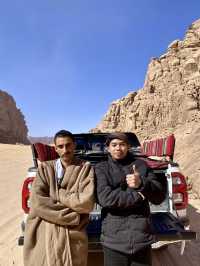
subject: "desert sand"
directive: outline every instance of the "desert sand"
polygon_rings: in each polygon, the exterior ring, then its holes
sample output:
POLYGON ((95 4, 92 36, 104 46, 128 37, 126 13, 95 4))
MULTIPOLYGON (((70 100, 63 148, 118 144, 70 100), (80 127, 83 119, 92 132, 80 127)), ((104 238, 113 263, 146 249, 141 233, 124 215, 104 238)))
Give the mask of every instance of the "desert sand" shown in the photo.
MULTIPOLYGON (((20 234, 20 223, 23 216, 23 212, 21 208, 21 191, 24 178, 25 179, 28 167, 33 166, 30 146, 0 144, 0 199, 1 203, 0 212, 0 266, 9 266, 13 265, 18 266, 23 266, 22 253, 23 255, 23 248, 17 245, 17 241, 20 234)), ((194 199, 190 201, 190 205, 188 209, 188 213, 190 218, 191 229, 195 230, 198 234, 197 240, 186 243, 186 247, 183 255, 180 255, 180 244, 173 244, 169 246, 167 250, 153 252, 153 266, 200 266, 200 239, 199 235, 200 229, 200 200, 194 200, 194 199)), ((103 266, 102 254, 91 254, 89 257, 89 266, 103 266)))

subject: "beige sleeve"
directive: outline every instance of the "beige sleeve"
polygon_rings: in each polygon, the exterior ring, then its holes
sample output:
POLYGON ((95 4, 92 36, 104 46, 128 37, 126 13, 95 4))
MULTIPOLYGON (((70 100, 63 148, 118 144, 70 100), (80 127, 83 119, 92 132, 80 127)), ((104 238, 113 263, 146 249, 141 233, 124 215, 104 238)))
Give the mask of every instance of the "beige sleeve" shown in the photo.
POLYGON ((42 165, 40 165, 35 179, 34 180, 31 192, 31 212, 35 214, 34 215, 39 217, 49 222, 65 226, 70 225, 78 225, 80 220, 80 215, 78 214, 70 208, 65 206, 65 205, 52 199, 49 195, 49 186, 45 177, 45 173, 44 169, 42 165))
POLYGON ((59 194, 61 204, 62 203, 67 207, 71 209, 80 214, 84 214, 88 213, 93 209, 94 205, 94 170, 89 163, 85 163, 84 167, 85 167, 84 171, 82 175, 83 175, 80 179, 80 181, 77 192, 69 192, 62 188, 59 189, 59 194))

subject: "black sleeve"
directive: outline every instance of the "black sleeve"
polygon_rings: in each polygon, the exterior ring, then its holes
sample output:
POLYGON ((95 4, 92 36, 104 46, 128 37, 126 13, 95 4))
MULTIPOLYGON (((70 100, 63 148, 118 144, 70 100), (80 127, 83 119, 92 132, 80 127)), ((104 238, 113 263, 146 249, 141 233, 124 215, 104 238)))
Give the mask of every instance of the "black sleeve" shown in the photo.
POLYGON ((151 171, 148 168, 147 173, 147 175, 146 176, 142 176, 142 186, 139 190, 150 202, 157 205, 163 202, 166 196, 167 190, 167 180, 165 176, 161 175, 156 175, 151 171))
POLYGON ((142 202, 142 198, 140 194, 136 191, 128 188, 128 186, 124 191, 121 186, 116 188, 113 188, 109 183, 108 178, 108 173, 106 170, 106 165, 103 163, 101 163, 96 165, 95 169, 96 187, 96 194, 98 203, 103 207, 112 208, 129 208, 135 206, 137 203, 137 205, 142 202))

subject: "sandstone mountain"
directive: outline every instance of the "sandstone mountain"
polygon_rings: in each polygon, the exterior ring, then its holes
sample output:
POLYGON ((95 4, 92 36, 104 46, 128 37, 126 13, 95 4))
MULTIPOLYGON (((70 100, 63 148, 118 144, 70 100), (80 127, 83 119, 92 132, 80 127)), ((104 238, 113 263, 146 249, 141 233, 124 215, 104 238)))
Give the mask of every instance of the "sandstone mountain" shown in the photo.
POLYGON ((28 130, 25 121, 24 117, 21 111, 16 106, 15 100, 14 100, 12 96, 7 93, 7 92, 0 90, 0 143, 8 143, 13 144, 17 143, 28 144, 29 142, 27 138, 27 134, 28 130))
POLYGON ((141 140, 164 136, 174 132, 176 139, 175 158, 180 164, 185 175, 187 175, 192 179, 194 189, 200 196, 200 101, 200 20, 198 20, 189 27, 183 40, 174 40, 168 47, 166 53, 157 58, 152 58, 148 67, 143 88, 137 91, 131 92, 126 96, 113 102, 102 120, 92 132, 99 131, 105 132, 112 131, 133 131, 139 136, 141 140))

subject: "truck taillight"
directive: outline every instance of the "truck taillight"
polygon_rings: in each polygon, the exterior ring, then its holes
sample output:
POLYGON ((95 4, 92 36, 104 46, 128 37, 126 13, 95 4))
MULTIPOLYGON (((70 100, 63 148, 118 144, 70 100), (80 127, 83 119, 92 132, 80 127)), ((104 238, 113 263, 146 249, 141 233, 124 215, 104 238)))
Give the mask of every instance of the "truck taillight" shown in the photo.
POLYGON ((181 193, 174 193, 173 196, 173 200, 175 204, 181 204, 183 201, 183 194, 181 193))
POLYGON ((31 188, 34 177, 28 177, 24 182, 22 190, 22 207, 25 213, 28 213, 29 212, 30 204, 30 200, 29 200, 31 188))
POLYGON ((170 173, 172 174, 173 194, 173 199, 175 207, 177 210, 184 209, 186 208, 188 204, 188 200, 187 185, 185 179, 185 177, 179 172, 174 172, 170 173))

